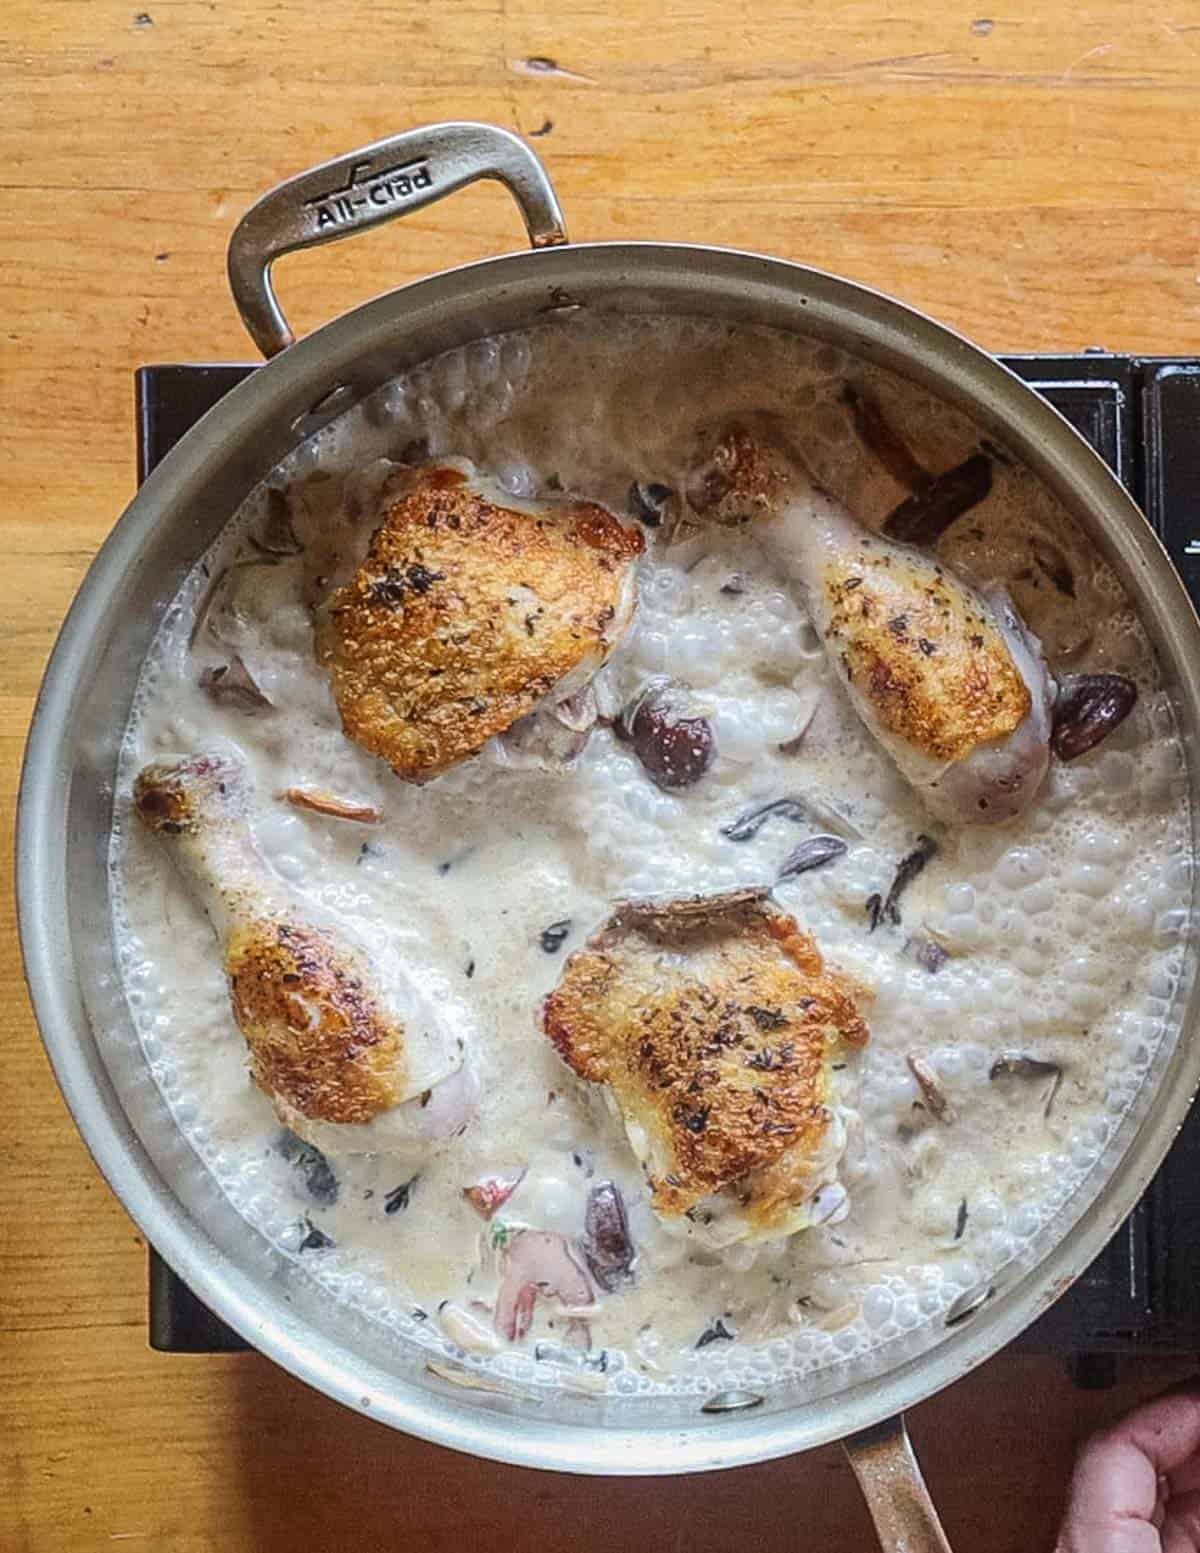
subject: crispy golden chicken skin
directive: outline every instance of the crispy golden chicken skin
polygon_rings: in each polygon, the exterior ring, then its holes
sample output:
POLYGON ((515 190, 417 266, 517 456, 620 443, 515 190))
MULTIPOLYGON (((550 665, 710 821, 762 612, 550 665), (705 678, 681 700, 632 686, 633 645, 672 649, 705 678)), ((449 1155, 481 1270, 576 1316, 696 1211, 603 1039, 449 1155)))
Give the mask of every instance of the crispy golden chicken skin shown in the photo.
POLYGON ((225 947, 225 964, 234 1016, 248 1044, 254 1081, 270 1096, 279 1096, 303 1115, 334 1123, 366 1123, 398 1103, 404 1092, 403 1030, 383 1009, 356 956, 300 921, 256 918, 235 926, 225 947))
MULTIPOLYGON (((403 1010, 387 994, 365 950, 295 897, 260 854, 250 823, 248 778, 242 762, 223 755, 204 755, 177 762, 148 765, 137 775, 134 808, 145 826, 168 844, 180 871, 204 907, 220 941, 234 1018, 248 1045, 252 1077, 288 1125, 323 1148, 369 1151, 424 1146, 448 1109, 442 1095, 432 1107, 425 1092, 455 1081, 462 1066, 462 1043, 442 1032, 416 997, 403 998, 403 1010)), ((456 1104, 468 1106, 472 1098, 460 1084, 456 1104)))
POLYGON ((1020 814, 1032 801, 1047 768, 1053 687, 1037 641, 1025 629, 1003 590, 980 591, 926 551, 868 531, 812 484, 799 454, 772 418, 700 434, 705 454, 688 488, 689 504, 702 520, 724 524, 751 523, 754 535, 802 588, 813 624, 861 719, 937 816, 954 823, 994 823, 1020 814))
POLYGON ((347 736, 386 761, 403 780, 423 783, 456 765, 552 696, 565 697, 585 685, 613 649, 633 615, 633 564, 643 547, 642 537, 603 508, 586 502, 528 503, 509 497, 462 460, 448 460, 404 474, 384 488, 383 516, 363 563, 317 614, 316 657, 328 672, 347 736))
POLYGON ((1033 700, 989 608, 947 576, 944 569, 887 542, 864 536, 846 555, 831 556, 824 569, 823 633, 831 653, 837 655, 848 683, 869 704, 879 725, 938 763, 959 761, 981 744, 1009 736, 1029 713, 1033 700))
POLYGON ((793 461, 788 456, 784 430, 775 417, 757 417, 752 426, 736 422, 720 428, 704 427, 698 434, 700 460, 686 490, 689 507, 708 521, 731 527, 774 516, 794 479, 793 461))
POLYGON ((755 1237, 790 1233, 806 1224, 805 1205, 836 1163, 831 1066, 845 1047, 865 1044, 869 1032, 848 987, 826 971, 814 940, 756 889, 716 897, 626 903, 565 966, 558 985, 542 1004, 542 1027, 568 1065, 584 1080, 608 1086, 648 1176, 654 1208, 665 1218, 677 1218, 720 1191, 731 1189, 748 1230, 755 1237))

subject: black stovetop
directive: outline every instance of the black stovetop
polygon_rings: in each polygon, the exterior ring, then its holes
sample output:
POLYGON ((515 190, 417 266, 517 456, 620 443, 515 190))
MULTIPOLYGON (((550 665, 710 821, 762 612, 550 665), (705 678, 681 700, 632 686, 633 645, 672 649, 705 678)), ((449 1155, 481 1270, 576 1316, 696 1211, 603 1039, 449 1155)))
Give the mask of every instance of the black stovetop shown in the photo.
MULTIPOLYGON (((1082 1384, 1103 1384, 1112 1378, 1120 1355, 1200 1351, 1200 1108, 1193 1113, 1140 1204, 1088 1271, 1020 1340, 1021 1348, 1067 1355, 1082 1384)), ((1095 351, 1076 356, 1007 357, 1007 363, 1041 393, 1096 447, 1148 515, 1197 603, 1200 591, 1200 360, 1141 359, 1095 351)), ((140 480, 205 411, 254 368, 248 366, 181 364, 145 367, 136 374, 140 480)), ((150 1256, 149 1321, 151 1346, 164 1352, 230 1352, 248 1346, 208 1311, 151 1249, 150 1256)))

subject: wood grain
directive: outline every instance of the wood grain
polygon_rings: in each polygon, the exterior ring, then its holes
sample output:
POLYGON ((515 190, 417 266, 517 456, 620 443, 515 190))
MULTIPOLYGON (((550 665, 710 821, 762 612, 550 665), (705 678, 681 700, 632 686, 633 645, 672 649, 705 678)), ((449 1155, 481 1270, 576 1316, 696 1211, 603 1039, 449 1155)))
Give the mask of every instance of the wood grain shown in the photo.
MULTIPOLYGON (((4 445, 0 658, 0 872, 11 877, 11 820, 21 749, 43 663, 75 585, 133 489, 132 368, 147 360, 251 358, 223 282, 224 247, 240 210, 278 177, 401 127, 451 116, 489 119, 534 136, 579 239, 674 238, 757 248, 834 269, 901 295, 996 349, 1075 349, 1088 344, 1159 353, 1200 353, 1200 13, 1194 0, 1157 10, 1122 0, 989 11, 944 0, 823 4, 541 0, 314 4, 248 0, 7 0, 0 23, 0 416, 4 445)), ((174 1360, 145 1349, 143 1245, 90 1163, 58 1098, 23 995, 11 900, 0 902, 0 1029, 9 1087, 0 1134, 5 1209, 0 1218, 0 1547, 19 1553, 73 1553, 128 1544, 177 1553, 308 1548, 616 1549, 644 1542, 677 1549, 869 1548, 867 1521, 837 1451, 700 1481, 594 1483, 498 1469, 401 1438, 332 1405, 255 1356, 174 1360)), ((1073 1440, 1174 1371, 1145 1363, 1114 1393, 1075 1393, 1054 1361, 1006 1354, 918 1412, 913 1428, 953 1539, 978 1553, 1048 1547, 1073 1440)), ((301 330, 384 288, 520 244, 518 218, 500 191, 479 188, 373 236, 284 263, 280 290, 301 330)))

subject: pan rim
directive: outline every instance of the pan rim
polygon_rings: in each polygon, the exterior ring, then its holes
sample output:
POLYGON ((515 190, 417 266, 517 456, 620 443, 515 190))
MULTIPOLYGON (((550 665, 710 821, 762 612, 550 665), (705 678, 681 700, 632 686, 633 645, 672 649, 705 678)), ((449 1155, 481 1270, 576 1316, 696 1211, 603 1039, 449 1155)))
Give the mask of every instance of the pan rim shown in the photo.
POLYGON ((84 1045, 94 1038, 63 977, 65 868, 46 868, 65 834, 72 698, 77 664, 99 625, 102 607, 130 578, 141 541, 164 518, 177 491, 202 480, 210 461, 289 392, 299 392, 332 348, 345 361, 367 349, 385 319, 469 286, 484 291, 532 277, 548 288, 567 287, 580 271, 637 286, 633 272, 701 265, 722 288, 782 285, 823 304, 871 317, 895 338, 925 352, 935 376, 986 404, 1045 465, 1055 465, 1076 510, 1086 508, 1116 546, 1126 581, 1137 577, 1139 602, 1156 597, 1174 672, 1192 714, 1200 707, 1200 622, 1161 545, 1115 477, 1059 415, 995 359, 906 305, 849 281, 781 259, 697 244, 625 243, 581 244, 485 260, 418 281, 364 304, 303 339, 238 385, 185 438, 150 477, 106 539, 77 593, 49 661, 31 724, 20 788, 17 827, 18 916, 26 976, 42 1036, 60 1087, 96 1163, 141 1230, 197 1294, 255 1347, 328 1395, 405 1432, 452 1448, 512 1464, 586 1473, 643 1475, 717 1469, 775 1458, 851 1434, 924 1399, 999 1350, 1071 1284, 1130 1211, 1173 1138, 1200 1080, 1200 1047, 1187 1037, 1197 1008, 1195 987, 1175 1045, 1144 1115, 1091 1205, 1040 1262, 937 1347, 808 1408, 697 1421, 686 1427, 625 1428, 519 1419, 404 1381, 335 1346, 328 1357, 307 1344, 304 1322, 263 1300, 262 1287, 225 1257, 173 1194, 122 1111, 114 1088, 99 1091, 84 1045))

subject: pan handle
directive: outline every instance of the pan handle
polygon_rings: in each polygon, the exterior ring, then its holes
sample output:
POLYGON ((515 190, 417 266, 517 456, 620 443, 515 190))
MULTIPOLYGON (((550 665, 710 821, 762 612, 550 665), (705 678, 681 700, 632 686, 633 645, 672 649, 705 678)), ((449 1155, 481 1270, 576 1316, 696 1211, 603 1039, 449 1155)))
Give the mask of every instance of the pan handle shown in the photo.
POLYGON ((563 244, 568 240, 558 199, 538 158, 518 137, 498 127, 472 122, 448 122, 408 131, 371 144, 292 177, 269 191, 242 217, 231 237, 227 260, 229 282, 243 322, 265 357, 274 356, 295 339, 276 299, 271 280, 272 262, 285 253, 338 240, 425 206, 477 180, 494 178, 506 186, 519 207, 533 248, 563 244))
POLYGON ((897 1415, 846 1439, 843 1445, 868 1506, 883 1553, 952 1553, 942 1526, 927 1489, 909 1439, 903 1415, 897 1415))

